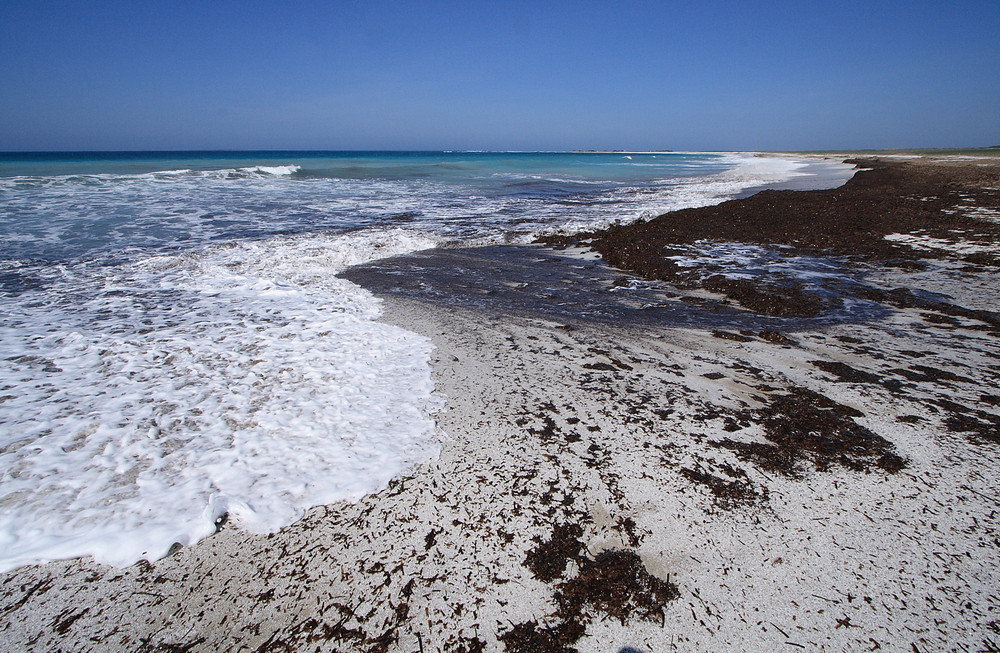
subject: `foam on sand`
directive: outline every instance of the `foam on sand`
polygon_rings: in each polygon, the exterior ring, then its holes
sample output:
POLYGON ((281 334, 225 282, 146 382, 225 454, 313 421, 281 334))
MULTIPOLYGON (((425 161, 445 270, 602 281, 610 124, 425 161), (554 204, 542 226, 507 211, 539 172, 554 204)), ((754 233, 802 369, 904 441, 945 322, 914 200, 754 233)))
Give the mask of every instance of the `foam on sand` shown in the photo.
POLYGON ((432 347, 427 338, 375 321, 380 312, 378 299, 332 273, 348 262, 427 244, 370 233, 363 237, 274 239, 148 259, 96 278, 86 269, 62 270, 60 299, 44 302, 28 292, 0 323, 0 359, 3 363, 0 422, 6 426, 0 444, 0 571, 39 561, 90 555, 100 562, 123 565, 164 556, 174 543, 191 544, 215 532, 217 519, 225 514, 242 529, 268 533, 297 520, 307 507, 360 498, 439 450, 430 413, 437 408, 428 360, 432 347))

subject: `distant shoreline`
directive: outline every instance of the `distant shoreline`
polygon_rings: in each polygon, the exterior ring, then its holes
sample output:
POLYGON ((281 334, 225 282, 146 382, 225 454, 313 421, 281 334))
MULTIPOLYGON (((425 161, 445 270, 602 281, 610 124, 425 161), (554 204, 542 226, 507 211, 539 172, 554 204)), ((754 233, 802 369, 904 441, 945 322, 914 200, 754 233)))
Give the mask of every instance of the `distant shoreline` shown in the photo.
MULTIPOLYGON (((908 261, 929 256, 932 252, 907 246, 893 235, 919 232, 922 238, 954 243, 974 238, 985 246, 1000 238, 1000 224, 979 220, 962 210, 965 203, 987 206, 996 203, 995 192, 983 188, 995 182, 1000 160, 1000 152, 989 158, 991 165, 945 156, 904 159, 881 157, 847 159, 861 170, 843 186, 828 190, 765 190, 746 197, 706 207, 674 211, 650 220, 612 227, 604 231, 545 239, 556 244, 586 241, 609 263, 647 278, 702 287, 708 282, 738 302, 741 295, 748 304, 764 302, 761 293, 769 295, 772 311, 811 310, 807 301, 796 309, 782 302, 793 294, 800 300, 797 287, 749 291, 746 281, 736 284, 699 277, 693 267, 680 267, 662 254, 665 249, 706 241, 750 243, 770 247, 777 245, 791 247, 802 253, 856 256, 883 261, 908 261)), ((986 261, 987 254, 972 256, 972 260, 986 261)))

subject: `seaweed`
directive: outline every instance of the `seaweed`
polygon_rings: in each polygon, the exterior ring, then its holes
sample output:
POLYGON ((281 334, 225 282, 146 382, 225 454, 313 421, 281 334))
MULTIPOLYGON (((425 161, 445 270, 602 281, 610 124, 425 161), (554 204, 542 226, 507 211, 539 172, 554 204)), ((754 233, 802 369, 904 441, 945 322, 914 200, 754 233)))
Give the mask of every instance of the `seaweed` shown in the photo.
POLYGON ((681 468, 680 473, 691 481, 707 487, 713 496, 717 505, 724 509, 732 509, 738 507, 757 503, 767 498, 767 491, 764 487, 761 492, 757 491, 747 478, 746 473, 740 470, 727 466, 729 474, 734 477, 732 481, 700 469, 681 468))
MULTIPOLYGON (((623 624, 635 619, 663 621, 667 604, 680 596, 679 588, 668 579, 662 580, 650 574, 636 553, 625 550, 607 550, 591 558, 583 555, 582 529, 577 523, 556 524, 550 537, 528 553, 525 564, 540 581, 552 582, 562 578, 555 588, 556 610, 545 619, 547 626, 533 620, 517 624, 500 637, 508 653, 575 653, 574 645, 585 633, 587 625, 596 613, 617 619, 623 624), (565 578, 570 561, 577 563, 578 572, 570 578, 565 578)), ((630 520, 624 520, 634 530, 635 524, 630 520)))
POLYGON ((537 579, 544 582, 551 582, 564 574, 567 565, 570 561, 579 559, 583 546, 579 539, 584 534, 579 524, 570 523, 556 525, 550 538, 529 551, 524 563, 537 579))
POLYGON ((853 418, 864 416, 861 412, 838 403, 819 393, 800 387, 793 387, 785 394, 773 396, 766 407, 752 412, 761 423, 767 443, 734 441, 729 438, 709 443, 714 446, 730 449, 741 459, 753 462, 765 470, 774 471, 793 477, 802 477, 804 467, 808 462, 816 471, 827 471, 836 465, 855 471, 870 471, 874 468, 879 468, 888 473, 896 473, 906 466, 906 461, 896 453, 894 445, 869 429, 858 424, 853 418))
POLYGON ((872 373, 859 370, 841 362, 825 361, 814 360, 809 362, 814 366, 827 373, 837 377, 837 382, 844 382, 868 384, 876 384, 881 381, 881 377, 872 373))

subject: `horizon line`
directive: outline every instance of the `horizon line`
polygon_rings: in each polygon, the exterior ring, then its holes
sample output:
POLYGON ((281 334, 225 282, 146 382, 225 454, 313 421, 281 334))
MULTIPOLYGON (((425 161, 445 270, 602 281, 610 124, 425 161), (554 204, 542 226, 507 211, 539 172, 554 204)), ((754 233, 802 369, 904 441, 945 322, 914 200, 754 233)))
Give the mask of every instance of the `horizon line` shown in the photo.
POLYGON ((63 155, 94 154, 117 155, 150 154, 205 154, 278 153, 282 154, 359 153, 377 152, 382 153, 487 154, 541 154, 545 153, 600 154, 632 154, 753 153, 830 154, 868 152, 936 152, 982 150, 1000 150, 1000 145, 986 146, 871 148, 815 149, 730 149, 695 150, 651 149, 599 149, 587 148, 530 150, 454 149, 386 149, 382 148, 364 149, 294 149, 284 148, 270 149, 217 149, 213 148, 181 149, 147 149, 125 150, 120 149, 46 150, 0 150, 0 156, 19 155, 63 155))

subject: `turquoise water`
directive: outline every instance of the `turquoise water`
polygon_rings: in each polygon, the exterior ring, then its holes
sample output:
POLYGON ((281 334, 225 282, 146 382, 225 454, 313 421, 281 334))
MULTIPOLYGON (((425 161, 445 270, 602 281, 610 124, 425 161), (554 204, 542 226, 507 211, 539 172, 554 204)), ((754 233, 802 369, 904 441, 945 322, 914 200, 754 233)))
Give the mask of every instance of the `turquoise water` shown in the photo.
POLYGON ((263 166, 297 165, 302 167, 301 176, 316 176, 332 178, 391 178, 395 179, 441 177, 458 181, 484 178, 496 173, 545 174, 563 174, 588 180, 645 180, 687 174, 701 174, 724 170, 733 164, 725 155, 704 153, 675 153, 505 152, 309 151, 193 151, 189 152, 76 152, 0 153, 0 177, 93 174, 138 174, 175 169, 206 170, 263 166))
POLYGON ((699 190, 690 183, 736 167, 735 158, 709 154, 439 153, 409 152, 194 152, 190 153, 60 153, 0 155, 0 236, 4 241, 4 257, 58 261, 203 245, 228 240, 264 238, 280 234, 339 231, 400 226, 444 244, 482 239, 503 243, 561 227, 581 228, 614 219, 630 219, 673 193, 676 200, 699 190))

